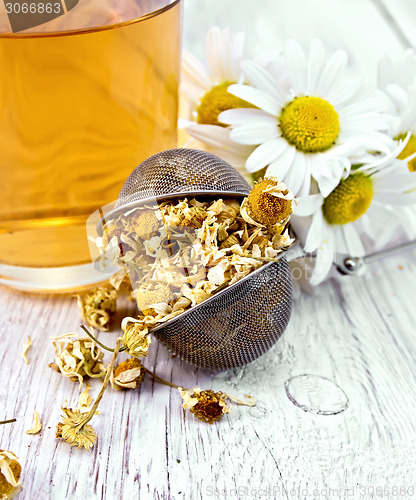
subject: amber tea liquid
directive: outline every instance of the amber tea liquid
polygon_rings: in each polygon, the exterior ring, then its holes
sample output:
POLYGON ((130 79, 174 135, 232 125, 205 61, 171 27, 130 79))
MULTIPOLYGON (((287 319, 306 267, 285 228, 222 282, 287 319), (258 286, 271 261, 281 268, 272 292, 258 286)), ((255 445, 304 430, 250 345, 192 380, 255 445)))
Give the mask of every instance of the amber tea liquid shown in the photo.
POLYGON ((4 278, 5 270, 23 267, 38 269, 41 281, 42 269, 90 263, 85 223, 89 215, 100 207, 116 199, 124 182, 133 169, 148 156, 176 145, 177 97, 181 21, 179 1, 147 19, 106 28, 90 29, 80 33, 46 33, 33 36, 0 35, 0 278, 4 278))

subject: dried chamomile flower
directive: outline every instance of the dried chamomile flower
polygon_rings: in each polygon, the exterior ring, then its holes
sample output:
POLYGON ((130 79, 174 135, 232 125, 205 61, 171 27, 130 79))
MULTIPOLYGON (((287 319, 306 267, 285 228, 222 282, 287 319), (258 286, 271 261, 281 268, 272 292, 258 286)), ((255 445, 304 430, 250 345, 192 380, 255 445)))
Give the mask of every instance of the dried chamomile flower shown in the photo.
POLYGON ((34 412, 33 419, 33 425, 32 429, 26 431, 26 434, 34 435, 39 433, 41 431, 42 427, 42 426, 39 413, 35 410, 34 412))
POLYGON ((84 416, 79 409, 73 409, 62 406, 62 410, 64 414, 62 417, 62 422, 58 423, 56 431, 56 437, 64 439, 70 446, 84 447, 89 451, 91 447, 96 443, 97 436, 93 428, 88 423, 96 413, 99 404, 110 379, 121 345, 121 338, 118 337, 111 362, 108 366, 103 384, 94 404, 87 415, 84 416))
POLYGON ((21 474, 21 466, 18 461, 18 459, 12 452, 0 450, 0 499, 10 499, 15 497, 22 487, 19 481, 21 474))
POLYGON ((256 222, 263 225, 269 229, 272 233, 279 232, 279 228, 282 230, 287 223, 293 211, 292 205, 293 201, 293 197, 286 185, 273 177, 269 177, 259 181, 255 185, 248 196, 243 202, 241 212, 244 219, 248 222, 256 222))
POLYGON ((160 303, 165 303, 169 302, 172 298, 172 293, 168 287, 161 287, 154 290, 140 290, 136 291, 134 295, 138 306, 145 316, 145 312, 149 310, 151 304, 160 303))
POLYGON ((125 361, 124 361, 113 370, 112 376, 110 380, 113 388, 135 389, 139 387, 139 386, 143 380, 146 370, 137 358, 131 358, 125 361))
POLYGON ((97 439, 96 433, 92 426, 86 424, 82 425, 82 422, 85 417, 80 411, 80 410, 62 407, 63 414, 62 417, 62 422, 58 423, 56 431, 56 438, 63 439, 72 446, 75 446, 79 449, 83 447, 89 451, 94 445, 97 439))
POLYGON ((224 414, 230 413, 230 408, 227 404, 225 399, 226 395, 221 392, 215 392, 211 390, 204 390, 197 388, 187 390, 180 387, 178 390, 184 402, 182 407, 185 409, 189 409, 192 414, 197 418, 210 424, 221 419, 224 414))
POLYGON ((83 382, 83 377, 88 376, 92 378, 100 378, 104 377, 106 372, 102 361, 104 354, 94 341, 89 338, 80 338, 75 334, 68 334, 63 336, 53 338, 53 344, 55 348, 55 362, 62 375, 73 380, 78 379, 80 386, 83 382))
POLYGON ((130 224, 133 230, 141 239, 146 240, 152 237, 159 231, 160 227, 160 221, 156 217, 154 210, 146 209, 141 210, 137 210, 133 215, 130 220, 130 224))
POLYGON ((116 311, 117 292, 115 289, 103 288, 97 288, 86 294, 77 296, 78 303, 83 321, 92 327, 104 331, 108 331, 111 317, 116 311))
POLYGON ((29 361, 27 357, 27 353, 29 349, 32 345, 32 342, 30 336, 28 336, 28 340, 23 344, 23 351, 22 356, 26 364, 29 364, 29 361))
POLYGON ((146 357, 148 354, 148 350, 152 340, 148 334, 148 329, 141 320, 129 317, 126 317, 122 320, 121 327, 124 333, 122 339, 123 345, 128 349, 126 349, 129 354, 135 357, 146 357))

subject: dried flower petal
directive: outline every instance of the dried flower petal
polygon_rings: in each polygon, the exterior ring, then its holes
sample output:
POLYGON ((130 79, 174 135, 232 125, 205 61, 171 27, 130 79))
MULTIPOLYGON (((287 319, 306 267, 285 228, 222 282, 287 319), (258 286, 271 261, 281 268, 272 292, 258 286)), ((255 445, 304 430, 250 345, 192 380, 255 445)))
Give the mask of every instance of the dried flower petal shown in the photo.
POLYGON ((79 449, 83 447, 89 451, 94 445, 97 439, 97 435, 91 425, 86 424, 80 430, 78 427, 85 416, 79 411, 80 410, 62 407, 63 414, 62 417, 62 422, 58 423, 56 431, 56 438, 63 439, 72 446, 75 446, 79 449))
POLYGON ((35 410, 34 412, 33 419, 33 426, 31 430, 26 431, 26 434, 34 435, 39 433, 41 431, 42 427, 42 426, 39 413, 35 410))
MULTIPOLYGON (((78 405, 75 409, 80 411, 80 413, 84 414, 89 412, 93 401, 89 394, 90 386, 87 382, 86 388, 80 393, 80 394, 78 398, 78 405)), ((67 406, 65 405, 61 405, 65 407, 67 406)))
POLYGON ((256 406, 256 399, 249 395, 245 394, 246 395, 236 397, 231 395, 228 393, 224 393, 224 394, 228 400, 229 399, 234 403, 238 404, 239 405, 253 407, 251 406, 256 406))
POLYGON ((185 409, 189 409, 194 416, 200 420, 205 421, 211 424, 216 421, 218 421, 222 418, 224 414, 230 413, 230 409, 225 400, 226 395, 221 392, 215 392, 211 390, 203 390, 199 388, 195 388, 190 390, 186 390, 182 388, 178 388, 179 391, 184 402, 182 407, 185 409))
POLYGON ((104 355, 99 347, 89 338, 81 338, 76 334, 67 334, 60 337, 54 337, 53 340, 56 355, 55 362, 62 375, 73 380, 78 379, 80 386, 83 382, 83 377, 88 376, 92 378, 99 378, 104 377, 106 372, 102 360, 104 355))
POLYGON ((117 388, 134 389, 138 388, 143 380, 145 373, 145 369, 137 358, 131 358, 125 361, 124 361, 113 370, 112 378, 110 380, 113 388, 117 388))
POLYGON ((22 355, 24 360, 26 364, 29 364, 29 361, 27 357, 27 353, 32 344, 32 342, 30 336, 28 336, 28 340, 23 344, 23 351, 22 355))
POLYGON ((115 289, 101 288, 97 288, 86 294, 77 296, 78 303, 83 321, 92 327, 104 331, 108 331, 111 317, 116 311, 117 292, 115 289))
POLYGON ((148 330, 142 321, 129 317, 125 317, 122 322, 121 327, 124 333, 122 337, 122 342, 127 348, 128 353, 135 357, 144 357, 148 355, 148 350, 152 340, 148 334, 147 336, 148 330))
POLYGON ((0 450, 0 499, 9 499, 14 498, 17 493, 21 490, 22 486, 19 482, 21 474, 21 466, 18 461, 18 459, 12 452, 0 450))

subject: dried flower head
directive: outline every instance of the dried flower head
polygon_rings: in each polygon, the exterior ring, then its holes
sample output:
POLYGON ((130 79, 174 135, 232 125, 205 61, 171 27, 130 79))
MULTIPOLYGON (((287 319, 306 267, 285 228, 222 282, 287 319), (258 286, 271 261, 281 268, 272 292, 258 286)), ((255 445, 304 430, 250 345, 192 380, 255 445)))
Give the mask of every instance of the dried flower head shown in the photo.
POLYGON ((116 311, 116 302, 118 293, 115 289, 103 288, 97 288, 86 294, 77 296, 78 303, 83 321, 92 327, 102 331, 108 331, 111 317, 116 311))
POLYGON ((146 371, 138 359, 133 357, 121 363, 114 369, 112 377, 110 380, 113 387, 117 388, 134 389, 138 388, 143 380, 146 371))
POLYGON ((160 221, 156 218, 154 210, 145 209, 143 210, 137 210, 132 217, 130 223, 133 230, 141 239, 146 240, 152 237, 159 231, 160 227, 160 221))
POLYGON ((269 228, 278 225, 285 225, 293 211, 292 206, 293 198, 289 190, 285 184, 272 177, 269 177, 257 182, 247 198, 247 210, 249 214, 255 221, 260 223, 269 228))
POLYGON ((186 390, 182 388, 178 388, 179 391, 184 402, 182 407, 185 409, 189 409, 192 414, 198 419, 212 424, 213 422, 218 421, 226 414, 230 413, 230 408, 227 404, 225 399, 226 395, 221 392, 215 392, 211 390, 203 390, 199 388, 195 388, 190 390, 186 390))
POLYGON ((78 379, 81 386, 84 376, 88 376, 92 378, 100 378, 104 377, 106 372, 102 360, 104 355, 100 348, 89 338, 80 338, 75 334, 68 334, 63 336, 53 338, 53 344, 55 348, 55 362, 59 370, 64 376, 73 380, 78 379))
POLYGON ((20 491, 22 486, 19 482, 21 471, 21 466, 18 461, 18 459, 12 452, 0 450, 0 499, 12 499, 20 491))
POLYGON ((148 354, 148 350, 151 343, 151 338, 148 334, 148 330, 143 321, 129 317, 125 317, 122 322, 121 327, 124 333, 122 339, 123 344, 128 349, 126 349, 129 354, 135 357, 146 357, 148 354))
POLYGON ((82 425, 82 421, 84 417, 80 410, 62 407, 64 414, 62 417, 62 422, 58 423, 56 431, 56 438, 63 439, 72 446, 77 446, 78 450, 83 447, 89 451, 94 445, 97 439, 97 435, 92 426, 88 425, 89 424, 82 425))

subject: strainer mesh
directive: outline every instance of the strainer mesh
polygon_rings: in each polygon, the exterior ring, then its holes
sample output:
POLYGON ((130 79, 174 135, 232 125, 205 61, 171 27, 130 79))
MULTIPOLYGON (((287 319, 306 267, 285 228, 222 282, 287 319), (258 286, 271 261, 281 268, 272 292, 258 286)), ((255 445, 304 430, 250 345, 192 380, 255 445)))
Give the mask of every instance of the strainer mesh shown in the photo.
MULTIPOLYGON (((192 364, 214 370, 222 370, 247 364, 266 352, 281 336, 290 319, 292 304, 292 283, 289 265, 283 257, 279 262, 267 264, 249 276, 164 324, 152 330, 153 335, 175 355, 192 364)), ((233 193, 240 196, 247 196, 251 187, 236 170, 218 157, 202 151, 187 149, 175 149, 162 152, 147 159, 135 169, 126 181, 116 203, 117 212, 127 205, 132 206, 153 198, 193 195, 212 193, 233 193)))
POLYGON ((149 158, 142 163, 130 174, 121 191, 115 207, 120 207, 129 203, 149 198, 175 194, 207 192, 236 192, 244 196, 249 193, 250 187, 241 175, 227 163, 214 155, 199 150, 185 149, 174 149, 159 153, 149 158))
POLYGON ((247 364, 266 352, 282 335, 290 318, 292 306, 292 285, 290 269, 286 259, 282 258, 279 263, 273 263, 265 266, 247 279, 237 283, 208 302, 177 317, 170 323, 157 328, 152 334, 173 353, 184 360, 197 366, 215 370, 222 370, 247 364))

